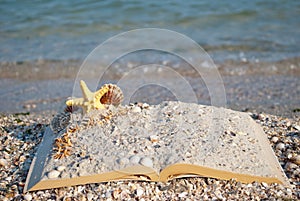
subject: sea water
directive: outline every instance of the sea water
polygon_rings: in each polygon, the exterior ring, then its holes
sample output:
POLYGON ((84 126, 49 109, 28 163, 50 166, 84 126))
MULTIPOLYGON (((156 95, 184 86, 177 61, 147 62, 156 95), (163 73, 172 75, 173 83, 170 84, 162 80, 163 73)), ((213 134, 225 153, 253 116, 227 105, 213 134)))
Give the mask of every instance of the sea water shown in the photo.
POLYGON ((24 1, 0 0, 0 61, 31 61, 39 59, 52 60, 62 60, 83 59, 97 46, 114 35, 134 29, 147 28, 158 28, 169 29, 186 35, 198 43, 216 60, 240 59, 274 61, 299 56, 300 52, 300 1, 286 0, 253 0, 219 1, 201 0, 182 1, 178 0, 168 1, 138 1, 134 0, 122 1, 106 1, 88 0, 84 1, 74 0, 40 0, 24 1))

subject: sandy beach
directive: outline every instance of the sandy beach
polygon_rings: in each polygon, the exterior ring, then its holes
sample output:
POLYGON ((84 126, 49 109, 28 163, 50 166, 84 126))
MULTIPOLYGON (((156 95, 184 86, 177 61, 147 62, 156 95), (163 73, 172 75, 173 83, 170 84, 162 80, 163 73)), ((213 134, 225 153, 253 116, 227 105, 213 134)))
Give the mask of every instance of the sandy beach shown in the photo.
MULTIPOLYGON (((227 100, 227 108, 249 113, 263 128, 279 161, 290 181, 292 188, 288 188, 275 184, 270 185, 263 183, 242 184, 233 180, 227 181, 208 178, 198 178, 176 179, 167 183, 128 181, 112 182, 96 184, 92 184, 33 192, 24 194, 23 190, 26 177, 30 164, 42 138, 44 129, 48 126, 53 117, 62 106, 67 97, 71 96, 77 70, 80 62, 75 61, 65 62, 40 61, 28 63, 24 62, 18 63, 1 63, 1 88, 0 94, 1 98, 0 137, 1 142, 0 153, 0 200, 41 200, 45 199, 58 200, 139 199, 164 199, 168 200, 188 198, 193 199, 212 199, 217 200, 246 198, 255 200, 266 199, 273 200, 300 199, 299 183, 300 166, 299 162, 300 152, 299 145, 300 141, 300 88, 299 81, 300 75, 299 58, 272 63, 266 63, 227 62, 217 65, 223 78, 227 100)), ((173 96, 166 91, 153 87, 139 90, 132 98, 132 102, 146 102, 152 104, 156 104, 165 100, 174 100, 173 96)), ((203 82, 186 70, 183 75, 192 83, 199 98, 201 104, 210 104, 209 94, 203 82)), ((121 76, 115 72, 106 77, 110 82, 116 80, 121 76)))

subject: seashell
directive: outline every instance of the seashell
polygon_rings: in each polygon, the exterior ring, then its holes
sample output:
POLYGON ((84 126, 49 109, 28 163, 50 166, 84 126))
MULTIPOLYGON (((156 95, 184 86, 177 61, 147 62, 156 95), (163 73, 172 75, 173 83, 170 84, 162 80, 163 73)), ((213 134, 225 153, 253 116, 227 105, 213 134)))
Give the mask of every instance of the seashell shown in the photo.
POLYGON ((105 90, 105 88, 108 88, 108 91, 101 97, 100 102, 103 104, 118 106, 123 100, 124 98, 123 94, 121 90, 117 85, 111 84, 105 84, 99 89, 101 90, 105 90))
POLYGON ((50 123, 50 127, 54 133, 58 133, 63 130, 69 125, 70 121, 70 117, 69 113, 58 113, 53 119, 50 123))
POLYGON ((79 108, 78 106, 69 105, 71 106, 67 106, 64 108, 64 112, 67 113, 72 113, 80 109, 79 108))
POLYGON ((145 157, 140 160, 140 164, 148 167, 153 167, 153 163, 152 159, 148 157, 145 157))
POLYGON ((58 166, 56 169, 57 171, 62 172, 64 170, 65 170, 66 167, 64 166, 58 166))
POLYGON ((56 170, 51 170, 53 171, 48 172, 48 178, 51 179, 58 178, 60 174, 60 172, 56 170))
POLYGON ((140 157, 136 155, 132 156, 131 156, 129 160, 130 160, 130 163, 134 164, 138 164, 140 160, 140 157))

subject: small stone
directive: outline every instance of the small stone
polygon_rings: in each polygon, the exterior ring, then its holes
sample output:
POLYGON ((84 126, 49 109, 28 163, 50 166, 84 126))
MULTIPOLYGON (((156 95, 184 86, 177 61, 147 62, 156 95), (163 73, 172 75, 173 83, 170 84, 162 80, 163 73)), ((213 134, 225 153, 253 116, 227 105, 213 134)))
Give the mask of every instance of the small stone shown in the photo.
POLYGON ((87 200, 90 201, 92 200, 94 196, 93 195, 92 193, 88 193, 87 196, 87 200))
POLYGON ((143 195, 144 194, 144 190, 141 188, 137 188, 136 191, 136 195, 139 197, 143 195))
POLYGON ((112 194, 112 195, 114 199, 118 199, 119 196, 121 192, 119 189, 117 189, 113 191, 112 194))
POLYGON ((9 164, 8 163, 5 159, 0 159, 0 168, 1 166, 5 167, 9 164))
POLYGON ((56 169, 57 171, 62 172, 64 170, 65 170, 66 167, 64 166, 58 166, 56 169))
POLYGON ((143 109, 145 109, 149 108, 150 105, 147 103, 143 103, 142 106, 143 109))
POLYGON ((286 190, 288 196, 291 196, 292 194, 292 190, 288 188, 286 190))
POLYGON ((22 155, 21 157, 20 155, 19 162, 24 162, 26 160, 26 156, 22 155))
POLYGON ((145 157, 140 160, 140 164, 148 167, 153 167, 153 163, 151 159, 149 157, 145 157))
POLYGON ((289 162, 287 164, 286 162, 285 168, 288 170, 296 169, 298 166, 296 164, 289 162))
POLYGON ((285 144, 280 142, 280 144, 279 142, 276 146, 276 149, 280 150, 284 150, 285 148, 285 144))
POLYGON ((112 192, 108 190, 109 191, 106 191, 105 195, 104 193, 105 197, 106 198, 111 198, 112 196, 112 192))
POLYGON ((56 170, 51 170, 53 171, 48 172, 48 178, 51 179, 58 178, 58 177, 60 174, 60 172, 56 170))
POLYGON ((263 187, 267 188, 268 186, 268 184, 264 182, 261 183, 263 187))
POLYGON ((9 182, 13 179, 12 178, 11 176, 7 177, 4 179, 9 182))
POLYGON ((118 160, 118 163, 121 165, 125 165, 129 163, 129 159, 127 158, 122 158, 118 160))
POLYGON ((138 164, 140 160, 140 157, 136 155, 135 155, 131 157, 130 158, 130 163, 134 164, 138 164))
POLYGON ((261 114, 258 114, 257 118, 260 120, 264 120, 265 119, 265 115, 261 114))
POLYGON ((183 192, 177 195, 179 196, 177 197, 181 198, 185 198, 188 194, 188 192, 183 192))
POLYGON ((151 135, 150 137, 150 141, 153 142, 158 142, 159 141, 159 137, 156 135, 151 135))
POLYGON ((135 113, 140 113, 141 112, 141 108, 137 106, 136 106, 132 108, 132 112, 135 113))
POLYGON ((291 158, 291 159, 295 164, 300 165, 300 155, 297 155, 291 158))
POLYGON ((244 136, 248 134, 247 133, 239 131, 235 133, 238 135, 244 136))
POLYGON ((31 194, 28 194, 24 195, 24 200, 29 201, 33 200, 32 199, 32 195, 31 194))
POLYGON ((27 104, 23 105, 23 108, 26 109, 30 109, 31 107, 31 105, 30 104, 27 104))
POLYGON ((276 194, 277 197, 281 197, 283 193, 282 191, 277 191, 276 194))
POLYGON ((291 154, 293 153, 288 153, 287 156, 288 159, 292 160, 293 155, 291 154))
POLYGON ((272 137, 271 141, 274 143, 278 142, 279 138, 275 136, 273 137, 272 137))
POLYGON ((11 157, 10 154, 8 154, 5 150, 3 153, 4 157, 4 159, 9 159, 11 157))
POLYGON ((287 121, 286 124, 287 127, 290 127, 291 126, 291 122, 289 121, 287 121))
POLYGON ((300 131, 300 126, 299 125, 295 125, 294 128, 295 129, 299 131, 300 131))
POLYGON ((120 199, 123 200, 128 200, 129 196, 129 192, 126 190, 122 190, 122 192, 120 194, 120 199))

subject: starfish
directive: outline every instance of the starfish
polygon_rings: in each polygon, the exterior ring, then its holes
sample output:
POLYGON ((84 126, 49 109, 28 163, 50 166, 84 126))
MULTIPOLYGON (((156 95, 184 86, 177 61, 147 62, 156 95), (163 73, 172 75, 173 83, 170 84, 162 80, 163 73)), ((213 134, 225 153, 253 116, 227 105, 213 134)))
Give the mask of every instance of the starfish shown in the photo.
POLYGON ((80 82, 81 91, 82 89, 83 98, 74 98, 70 100, 66 101, 66 105, 69 106, 79 106, 83 108, 83 112, 86 113, 87 113, 92 109, 104 109, 105 107, 100 101, 103 95, 107 93, 109 90, 109 88, 107 87, 101 87, 98 91, 94 92, 91 92, 88 88, 86 84, 82 79, 80 82))

